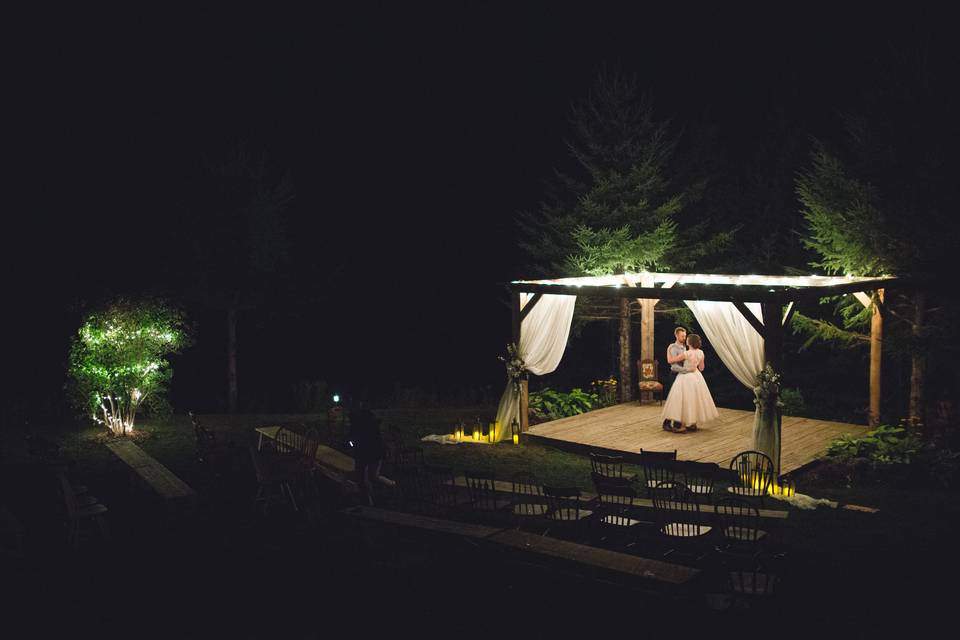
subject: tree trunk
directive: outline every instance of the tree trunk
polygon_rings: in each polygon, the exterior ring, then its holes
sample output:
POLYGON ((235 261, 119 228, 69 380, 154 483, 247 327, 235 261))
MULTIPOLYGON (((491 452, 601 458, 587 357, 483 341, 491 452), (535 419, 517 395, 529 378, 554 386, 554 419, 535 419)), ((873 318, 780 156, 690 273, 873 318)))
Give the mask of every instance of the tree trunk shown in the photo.
POLYGON ((227 358, 228 410, 231 413, 236 413, 238 406, 237 365, 237 337, 236 333, 237 325, 237 311, 235 307, 230 307, 227 311, 227 358))
POLYGON ((632 398, 632 388, 630 334, 630 301, 626 298, 620 298, 620 305, 619 359, 620 381, 620 398, 621 402, 629 402, 632 398))
POLYGON ((913 343, 909 408, 909 418, 911 423, 916 426, 924 423, 923 407, 926 365, 926 350, 922 347, 925 331, 926 296, 924 291, 919 290, 914 293, 914 320, 912 328, 913 343))
POLYGON ((881 308, 884 298, 884 291, 881 289, 877 291, 877 296, 872 309, 871 329, 869 407, 868 424, 874 428, 878 426, 880 422, 881 394, 881 366, 883 325, 882 321, 881 308))

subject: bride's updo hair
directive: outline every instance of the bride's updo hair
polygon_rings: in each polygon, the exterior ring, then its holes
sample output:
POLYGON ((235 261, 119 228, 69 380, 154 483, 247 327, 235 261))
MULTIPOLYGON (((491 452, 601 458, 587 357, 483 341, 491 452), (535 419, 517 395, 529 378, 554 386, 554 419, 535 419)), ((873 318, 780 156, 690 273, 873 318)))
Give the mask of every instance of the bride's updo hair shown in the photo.
POLYGON ((699 335, 695 334, 690 334, 687 338, 687 342, 688 346, 694 349, 699 349, 701 346, 701 339, 699 335))

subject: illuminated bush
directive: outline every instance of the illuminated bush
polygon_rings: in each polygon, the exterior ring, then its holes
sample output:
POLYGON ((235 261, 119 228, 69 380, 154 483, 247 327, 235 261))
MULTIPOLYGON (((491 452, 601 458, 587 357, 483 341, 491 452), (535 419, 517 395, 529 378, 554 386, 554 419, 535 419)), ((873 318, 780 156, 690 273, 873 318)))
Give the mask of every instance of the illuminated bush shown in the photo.
POLYGON ((190 343, 189 334, 183 315, 165 303, 153 300, 137 301, 119 300, 86 315, 76 337, 72 341, 68 362, 69 387, 74 404, 84 412, 90 412, 93 420, 119 435, 126 434, 133 429, 138 410, 148 398, 163 397, 172 376, 172 369, 167 357, 180 351, 190 343))

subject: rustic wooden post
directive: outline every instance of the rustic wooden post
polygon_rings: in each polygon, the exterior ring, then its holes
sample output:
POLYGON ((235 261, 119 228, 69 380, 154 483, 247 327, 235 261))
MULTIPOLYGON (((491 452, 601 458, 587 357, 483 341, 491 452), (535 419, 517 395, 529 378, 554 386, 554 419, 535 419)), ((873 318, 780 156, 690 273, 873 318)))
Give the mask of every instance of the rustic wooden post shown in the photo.
MULTIPOLYGON (((656 359, 654 339, 655 317, 655 307, 659 301, 658 299, 637 299, 640 305, 641 313, 640 359, 656 359)), ((641 286, 645 288, 653 288, 655 285, 653 276, 646 276, 641 281, 641 286)), ((641 392, 640 397, 640 403, 652 402, 652 392, 641 392)))
MULTIPOLYGON (((521 312, 521 294, 518 292, 512 292, 511 308, 512 324, 512 339, 514 347, 518 350, 520 342, 522 317, 521 312)), ((519 413, 520 432, 526 432, 529 427, 528 402, 528 381, 525 375, 520 382, 519 413)), ((527 303, 531 304, 533 300, 527 303)))
POLYGON ((632 366, 631 359, 630 328, 630 298, 621 297, 620 302, 619 352, 620 401, 625 403, 630 401, 633 395, 631 370, 632 366))
MULTIPOLYGON (((781 385, 782 383, 782 369, 783 321, 783 305, 781 299, 769 302, 764 302, 760 305, 763 324, 764 354, 765 363, 769 364, 777 374, 781 374, 781 385)), ((777 427, 777 440, 778 446, 777 459, 779 463, 782 453, 782 425, 778 412, 777 427)), ((775 397, 771 401, 775 408, 779 398, 775 397)), ((778 477, 780 472, 780 466, 778 463, 775 471, 778 477)))
POLYGON ((868 422, 869 426, 876 427, 880 424, 881 382, 881 377, 883 326, 881 308, 884 298, 884 290, 879 288, 873 305, 871 321, 870 377, 869 395, 870 395, 868 422))
POLYGON ((881 378, 882 348, 882 340, 883 326, 881 309, 884 297, 884 289, 878 289, 876 297, 872 298, 864 292, 854 292, 853 294, 866 308, 872 308, 871 322, 870 349, 869 398, 868 425, 872 427, 878 426, 880 422, 881 378))
MULTIPOLYGON (((924 350, 920 348, 913 348, 911 359, 911 379, 909 401, 909 417, 914 427, 924 424, 924 394, 926 367, 926 355, 924 350)), ((914 293, 914 316, 911 333, 917 345, 925 337, 926 327, 926 292, 922 289, 917 289, 914 293)))

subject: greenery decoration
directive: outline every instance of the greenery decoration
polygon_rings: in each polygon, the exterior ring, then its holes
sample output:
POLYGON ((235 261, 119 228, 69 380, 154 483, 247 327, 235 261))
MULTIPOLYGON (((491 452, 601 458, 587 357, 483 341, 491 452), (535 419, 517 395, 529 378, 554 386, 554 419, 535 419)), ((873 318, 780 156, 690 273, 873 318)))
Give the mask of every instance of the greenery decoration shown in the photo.
POLYGON ((597 406, 599 399, 598 394, 586 392, 579 388, 574 388, 568 393, 559 392, 549 388, 545 388, 540 391, 531 393, 529 397, 529 411, 536 417, 542 420, 552 420, 584 413, 597 406))
POLYGON ((116 435, 126 435, 133 430, 138 409, 149 399, 164 396, 173 374, 167 356, 178 353, 191 343, 190 334, 184 316, 177 310, 162 301, 152 300, 133 301, 121 299, 87 314, 71 344, 68 363, 69 389, 72 401, 83 412, 89 411, 94 422, 105 426, 116 435))

